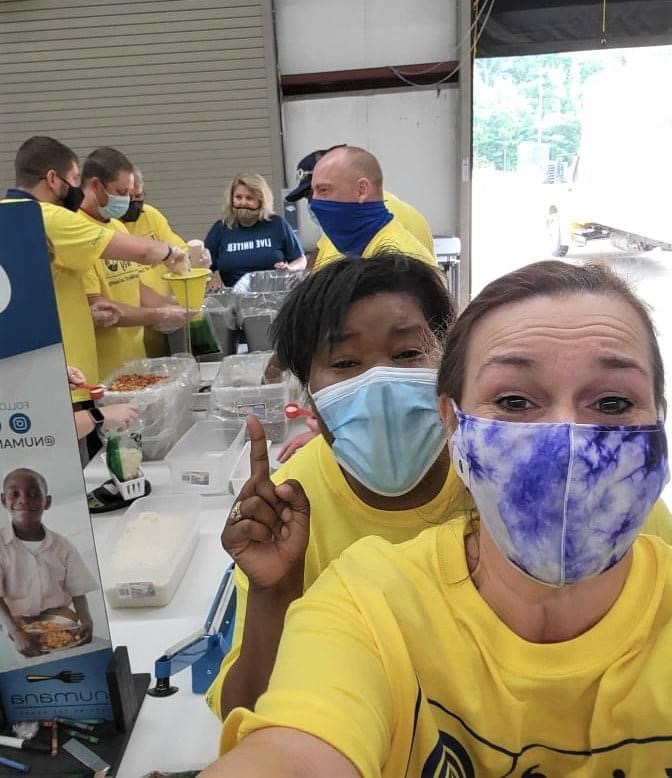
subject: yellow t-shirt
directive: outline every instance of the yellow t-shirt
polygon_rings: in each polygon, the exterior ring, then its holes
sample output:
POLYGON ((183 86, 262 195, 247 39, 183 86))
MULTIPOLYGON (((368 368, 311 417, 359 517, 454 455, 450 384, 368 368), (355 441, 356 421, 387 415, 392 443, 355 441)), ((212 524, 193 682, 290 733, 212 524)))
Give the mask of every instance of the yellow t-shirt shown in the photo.
MULTIPOLYGON (((388 511, 372 508, 358 498, 349 487, 341 470, 324 438, 320 435, 298 451, 271 478, 277 484, 293 478, 303 485, 311 507, 310 536, 304 566, 304 589, 308 588, 335 558, 353 543, 368 535, 380 536, 393 543, 400 543, 415 537, 421 531, 471 504, 462 483, 452 469, 438 495, 427 504, 414 510, 388 511)), ((248 582, 243 572, 236 568, 236 617, 232 649, 224 660, 219 673, 207 693, 206 701, 216 715, 221 718, 221 691, 226 673, 239 656, 246 610, 248 582)))
POLYGON ((290 607, 268 691, 259 699, 254 714, 238 707, 225 722, 223 740, 227 749, 254 730, 273 725, 295 728, 320 738, 344 754, 365 778, 427 778, 435 776, 511 776, 517 778, 655 777, 672 774, 672 716, 669 709, 672 672, 672 549, 657 538, 641 535, 635 543, 630 574, 614 606, 592 629, 572 640, 554 644, 532 644, 510 630, 482 598, 468 575, 463 539, 469 523, 458 520, 427 531, 408 543, 394 546, 379 538, 365 538, 342 555, 303 597, 290 607))
MULTIPOLYGON (((433 254, 426 249, 402 224, 399 217, 395 216, 392 220, 379 230, 362 252, 363 258, 368 258, 382 251, 393 251, 406 254, 421 260, 428 264, 436 266, 437 262, 433 254)), ((330 248, 318 254, 315 259, 313 266, 314 271, 319 270, 334 261, 341 260, 343 256, 330 242, 330 248)))
MULTIPOLYGON (((100 295, 113 302, 117 302, 140 308, 140 295, 139 264, 129 261, 105 260, 94 265, 87 273, 84 280, 86 294, 91 295, 100 295)), ((111 373, 129 361, 146 357, 143 335, 145 329, 141 326, 114 326, 95 329, 96 342, 100 375, 103 380, 111 373)), ((104 225, 117 233, 128 234, 128 230, 120 220, 111 219, 104 225)), ((94 224, 100 223, 82 211, 84 217, 94 224)))
POLYGON ((659 499, 654 505, 642 530, 642 533, 657 536, 664 540, 667 544, 672 546, 672 515, 663 500, 659 499))
POLYGON ((398 217, 404 227, 434 256, 434 242, 432 232, 429 223, 422 213, 409 203, 399 198, 395 195, 389 192, 384 192, 384 201, 387 207, 394 215, 398 217))
MULTIPOLYGON (((98 261, 115 234, 103 224, 93 224, 79 214, 55 204, 40 202, 49 251, 52 258, 51 269, 66 360, 67 364, 81 369, 88 383, 96 384, 100 379, 96 350, 95 333, 84 285, 84 276, 98 261)), ((72 392, 73 401, 88 400, 88 392, 81 390, 72 392)))
MULTIPOLYGON (((149 238, 170 244, 186 248, 187 244, 180 236, 173 231, 166 217, 157 208, 145 202, 141 215, 136 222, 123 222, 130 235, 149 238)), ((152 266, 139 266, 140 278, 143 284, 160 294, 168 296, 172 293, 168 282, 163 279, 166 269, 164 264, 152 266)))
MULTIPOLYGON (((384 195, 384 203, 389 211, 398 218, 404 228, 409 232, 426 248, 430 255, 434 257, 434 245, 432 232, 429 224, 424 216, 410 204, 400 199, 393 194, 386 191, 384 195)), ((322 234, 316 245, 316 254, 313 266, 318 267, 325 263, 326 258, 340 254, 326 234, 322 234)))

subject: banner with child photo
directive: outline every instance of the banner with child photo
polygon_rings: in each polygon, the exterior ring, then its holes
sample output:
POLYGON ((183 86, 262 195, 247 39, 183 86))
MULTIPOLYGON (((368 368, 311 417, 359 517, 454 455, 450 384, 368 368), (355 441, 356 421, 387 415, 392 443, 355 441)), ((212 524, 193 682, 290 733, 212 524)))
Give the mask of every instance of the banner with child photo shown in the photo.
POLYGON ((47 246, 39 204, 33 200, 0 204, 0 694, 5 714, 9 722, 56 718, 113 718, 105 672, 113 654, 79 455, 47 246))

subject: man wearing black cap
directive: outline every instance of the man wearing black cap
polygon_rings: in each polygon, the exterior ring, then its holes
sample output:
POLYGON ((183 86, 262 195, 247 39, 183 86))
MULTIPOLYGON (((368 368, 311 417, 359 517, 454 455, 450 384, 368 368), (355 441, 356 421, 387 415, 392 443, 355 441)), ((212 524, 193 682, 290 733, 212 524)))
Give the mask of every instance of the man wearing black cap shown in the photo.
MULTIPOLYGON (((434 256, 433 241, 431 229, 425 217, 411 205, 401 200, 391 193, 384 190, 383 201, 385 206, 401 224, 410 233, 425 247, 432 257, 434 256)), ((296 202, 305 197, 308 201, 308 208, 312 213, 311 202, 313 196, 312 179, 313 170, 318 162, 329 152, 346 147, 346 144, 341 144, 325 149, 317 150, 307 155, 298 163, 296 172, 297 184, 293 190, 285 197, 288 202, 296 202)), ((325 232, 321 236, 316 245, 316 252, 313 262, 314 268, 318 269, 330 259, 342 253, 337 250, 325 232)), ((314 221, 318 222, 317 218, 313 216, 314 221)))

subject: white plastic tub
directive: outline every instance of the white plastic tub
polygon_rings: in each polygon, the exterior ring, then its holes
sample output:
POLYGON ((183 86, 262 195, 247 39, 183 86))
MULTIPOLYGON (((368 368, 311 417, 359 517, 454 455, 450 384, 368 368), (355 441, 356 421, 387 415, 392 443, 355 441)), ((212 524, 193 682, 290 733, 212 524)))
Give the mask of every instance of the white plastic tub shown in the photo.
MULTIPOLYGON (((237 496, 246 482, 250 478, 251 474, 250 459, 251 445, 248 440, 244 445, 237 458, 230 473, 229 486, 229 491, 235 496, 237 496)), ((270 453, 271 442, 267 440, 267 449, 270 453)))
POLYGON ((231 426, 250 414, 257 416, 263 425, 267 439, 276 443, 284 441, 287 433, 287 420, 283 409, 289 400, 289 386, 286 380, 280 383, 261 384, 265 369, 271 356, 271 352, 256 352, 249 354, 230 356, 223 359, 215 381, 212 385, 209 410, 210 416, 221 420, 225 426, 231 426))
POLYGON ((201 497, 194 495, 169 495, 162 497, 144 497, 137 500, 129 507, 115 529, 110 542, 100 553, 101 570, 105 594, 110 606, 116 608, 162 606, 170 602, 186 570, 198 542, 201 497), (158 514, 157 518, 150 521, 142 520, 142 514, 158 514))
POLYGON ((210 404, 211 388, 214 381, 219 370, 221 359, 213 362, 203 362, 199 363, 199 367, 200 377, 198 389, 192 395, 191 410, 197 413, 207 413, 210 404))
POLYGON ((225 426, 220 420, 204 420, 195 423, 176 444, 166 457, 166 461, 170 469, 174 490, 179 492, 210 494, 227 492, 230 473, 245 443, 245 426, 243 420, 238 420, 237 427, 225 426))

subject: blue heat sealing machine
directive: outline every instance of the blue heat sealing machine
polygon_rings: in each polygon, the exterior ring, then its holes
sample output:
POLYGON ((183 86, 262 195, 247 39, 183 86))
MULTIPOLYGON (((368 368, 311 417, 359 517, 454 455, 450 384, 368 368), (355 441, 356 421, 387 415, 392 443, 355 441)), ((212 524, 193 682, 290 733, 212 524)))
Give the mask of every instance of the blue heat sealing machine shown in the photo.
POLYGON ((203 627, 166 650, 155 662, 154 672, 157 684, 147 693, 156 697, 167 697, 178 691, 178 687, 171 685, 171 676, 189 667, 192 667, 192 692, 204 695, 219 671, 223 659, 231 647, 235 622, 236 598, 234 575, 234 567, 232 563, 227 569, 219 586, 203 627))

